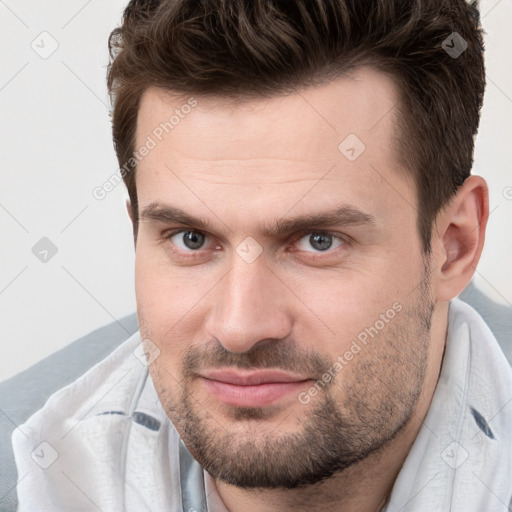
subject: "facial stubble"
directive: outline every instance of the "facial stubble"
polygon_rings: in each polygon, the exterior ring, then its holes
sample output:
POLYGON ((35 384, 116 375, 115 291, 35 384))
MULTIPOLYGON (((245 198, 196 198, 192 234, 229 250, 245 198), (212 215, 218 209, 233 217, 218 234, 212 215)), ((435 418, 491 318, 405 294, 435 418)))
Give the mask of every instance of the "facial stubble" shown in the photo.
POLYGON ((291 432, 281 431, 275 408, 246 408, 226 406, 212 411, 213 398, 203 404, 195 397, 198 386, 197 370, 208 367, 276 368, 321 376, 334 362, 314 351, 303 352, 292 343, 276 340, 257 345, 245 353, 229 353, 216 339, 203 347, 190 347, 182 360, 181 370, 184 377, 179 386, 179 394, 169 393, 156 369, 153 375, 162 403, 188 449, 200 464, 212 477, 241 488, 299 488, 318 483, 355 464, 382 448, 399 434, 412 417, 423 386, 427 362, 433 304, 429 296, 428 269, 416 292, 416 297, 373 339, 350 362, 350 373, 346 367, 305 406, 296 400, 296 412, 280 412, 283 422, 293 414, 297 415, 298 430, 291 432))

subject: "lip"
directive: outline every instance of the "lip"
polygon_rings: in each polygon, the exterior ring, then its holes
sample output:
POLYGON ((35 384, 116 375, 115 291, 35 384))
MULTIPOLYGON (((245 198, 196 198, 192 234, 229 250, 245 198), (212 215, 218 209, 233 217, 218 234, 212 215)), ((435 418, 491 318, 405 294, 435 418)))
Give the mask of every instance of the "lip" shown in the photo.
POLYGON ((262 407, 270 405, 284 398, 293 392, 298 393, 310 379, 280 371, 272 370, 251 371, 245 372, 230 370, 213 370, 201 374, 202 381, 209 392, 228 405, 243 407, 262 407))
POLYGON ((241 386, 246 386, 263 384, 268 383, 286 383, 304 381, 310 379, 298 375, 294 375, 283 371, 276 370, 241 371, 237 370, 219 369, 221 370, 213 370, 201 373, 201 377, 208 379, 230 384, 241 386))

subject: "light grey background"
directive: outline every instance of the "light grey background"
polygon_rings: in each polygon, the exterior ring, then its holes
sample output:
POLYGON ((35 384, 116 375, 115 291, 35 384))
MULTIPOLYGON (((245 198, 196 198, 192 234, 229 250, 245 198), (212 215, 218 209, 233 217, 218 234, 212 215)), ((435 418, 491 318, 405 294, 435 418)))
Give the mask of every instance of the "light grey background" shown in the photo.
MULTIPOLYGON (((93 190, 108 180, 118 168, 111 140, 109 108, 105 82, 108 34, 119 23, 126 0, 0 0, 0 43, 3 50, 0 71, 0 173, 0 224, 1 242, 0 279, 0 379, 7 378, 97 327, 119 319, 135 310, 133 275, 134 255, 131 227, 124 204, 127 197, 123 184, 116 186, 102 201, 93 197, 93 190), (32 249, 45 236, 58 248, 55 256, 44 242, 32 249)), ((510 265, 512 250, 512 71, 510 64, 512 45, 512 0, 482 0, 481 9, 486 36, 488 83, 480 132, 477 138, 474 173, 486 177, 490 188, 491 209, 486 247, 475 277, 476 285, 498 302, 512 304, 512 270, 510 265)))

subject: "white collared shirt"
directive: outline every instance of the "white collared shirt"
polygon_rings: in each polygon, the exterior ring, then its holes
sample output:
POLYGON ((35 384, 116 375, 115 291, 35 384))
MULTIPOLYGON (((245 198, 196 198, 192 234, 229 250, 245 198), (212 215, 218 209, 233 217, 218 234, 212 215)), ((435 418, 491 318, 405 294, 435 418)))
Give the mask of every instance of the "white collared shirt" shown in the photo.
MULTIPOLYGON (((13 433, 13 446, 18 472, 18 512, 44 511, 159 512, 228 512, 217 492, 214 480, 191 458, 161 406, 152 382, 140 357, 140 336, 137 332, 107 357, 74 382, 52 395, 46 404, 13 433)), ((475 310, 459 299, 450 301, 447 341, 440 377, 427 416, 396 480, 386 512, 509 512, 512 501, 512 372, 507 361, 490 330, 475 310)))

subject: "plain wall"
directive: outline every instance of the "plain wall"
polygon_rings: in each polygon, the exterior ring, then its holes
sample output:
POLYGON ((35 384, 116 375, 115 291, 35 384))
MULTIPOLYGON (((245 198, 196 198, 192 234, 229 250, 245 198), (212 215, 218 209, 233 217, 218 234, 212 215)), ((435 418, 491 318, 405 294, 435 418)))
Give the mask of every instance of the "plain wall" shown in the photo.
MULTIPOLYGON (((108 33, 118 24, 126 1, 5 0, 0 3, 0 42, 3 48, 0 72, 0 110, 2 119, 0 137, 0 230, 2 237, 0 268, 0 309, 2 317, 0 336, 0 380, 9 377, 90 331, 135 311, 133 238, 125 207, 126 192, 123 184, 118 185, 101 201, 94 197, 93 190, 110 179, 118 168, 111 140, 109 106, 105 83, 108 33)), ((512 69, 509 64, 512 47, 512 2, 508 0, 482 0, 481 9, 486 36, 488 83, 480 131, 476 143, 474 173, 484 176, 489 183, 491 207, 486 247, 475 275, 476 285, 498 302, 512 304, 512 270, 510 265, 512 248, 512 69)))

